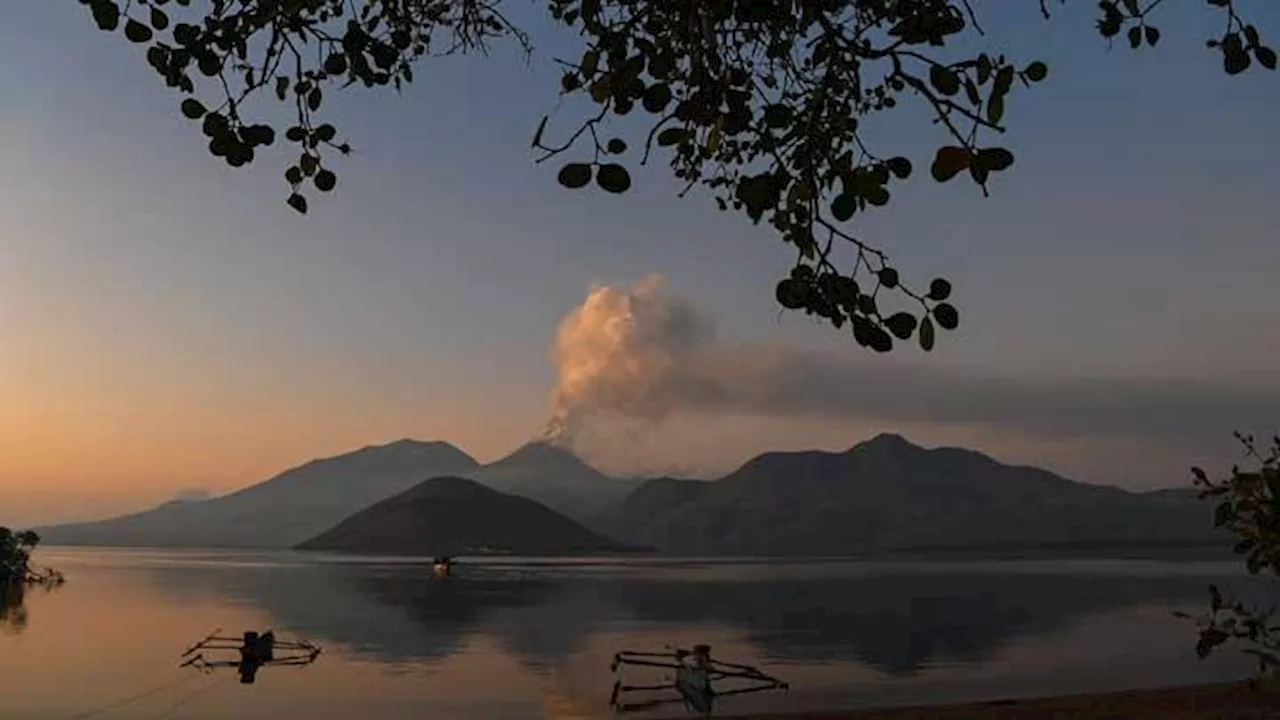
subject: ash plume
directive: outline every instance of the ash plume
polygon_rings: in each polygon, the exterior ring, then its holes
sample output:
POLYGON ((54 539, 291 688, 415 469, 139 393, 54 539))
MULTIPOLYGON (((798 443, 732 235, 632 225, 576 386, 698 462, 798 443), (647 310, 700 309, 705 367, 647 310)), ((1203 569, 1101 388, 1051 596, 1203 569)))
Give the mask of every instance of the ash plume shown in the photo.
POLYGON ((848 352, 813 353, 776 345, 729 345, 718 342, 710 315, 668 292, 660 276, 651 275, 629 287, 597 286, 558 325, 550 355, 557 374, 543 440, 567 446, 603 433, 603 425, 650 426, 679 411, 707 417, 750 417, 884 423, 921 423, 979 428, 1061 441, 1088 438, 1124 439, 1172 448, 1230 446, 1232 428, 1267 436, 1274 429, 1275 409, 1280 407, 1280 385, 1246 386, 1234 380, 1145 377, 1080 378, 999 376, 977 370, 915 364, 906 349, 891 357, 869 355, 850 340, 848 352), (610 416, 610 423, 593 422, 610 416))
POLYGON ((676 407, 682 376, 699 352, 713 346, 715 339, 714 325, 708 317, 685 301, 668 295, 662 276, 650 275, 629 287, 594 286, 582 304, 562 319, 556 331, 549 358, 556 370, 556 383, 550 395, 550 415, 543 433, 544 441, 565 445, 571 444, 587 419, 598 414, 612 414, 629 419, 660 421, 676 407))

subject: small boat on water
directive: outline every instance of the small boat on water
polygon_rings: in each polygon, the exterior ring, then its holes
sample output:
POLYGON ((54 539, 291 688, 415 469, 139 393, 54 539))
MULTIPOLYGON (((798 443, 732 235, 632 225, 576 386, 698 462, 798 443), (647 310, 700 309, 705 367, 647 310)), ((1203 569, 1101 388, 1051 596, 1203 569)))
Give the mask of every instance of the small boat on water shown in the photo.
POLYGON ((788 683, 766 674, 752 666, 721 661, 712 658, 710 645, 701 644, 689 649, 678 648, 665 652, 645 652, 623 651, 615 655, 611 668, 616 673, 621 665, 628 665, 675 670, 674 682, 669 681, 644 684, 624 684, 621 679, 616 680, 609 704, 618 712, 645 710, 667 704, 678 703, 704 717, 709 717, 713 711, 716 698, 772 690, 789 690, 788 683), (675 689, 676 698, 655 698, 632 702, 622 702, 622 695, 637 692, 649 692, 675 689), (712 681, 741 683, 736 687, 713 689, 712 681))
POLYGON ((265 666, 306 666, 314 662, 321 652, 320 647, 306 641, 285 641, 277 640, 273 631, 245 631, 241 638, 217 635, 221 630, 216 630, 186 650, 180 667, 194 667, 204 672, 210 672, 218 668, 236 667, 242 684, 254 684, 258 670, 265 666), (220 652, 238 654, 238 659, 228 658, 219 660, 215 655, 220 652), (206 652, 215 657, 207 657, 206 652))
POLYGON ((433 564, 433 573, 438 577, 446 577, 450 575, 452 570, 453 562, 452 558, 448 556, 434 557, 433 564))

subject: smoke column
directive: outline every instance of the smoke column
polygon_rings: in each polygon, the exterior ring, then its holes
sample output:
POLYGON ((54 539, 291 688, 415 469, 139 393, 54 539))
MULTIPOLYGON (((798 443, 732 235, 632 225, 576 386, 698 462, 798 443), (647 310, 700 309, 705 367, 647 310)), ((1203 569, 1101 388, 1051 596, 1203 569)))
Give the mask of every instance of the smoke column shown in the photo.
POLYGON ((681 370, 697 351, 711 346, 715 339, 713 322, 688 303, 667 294, 662 276, 651 274, 630 287, 594 286, 583 303, 559 322, 549 357, 556 370, 556 383, 550 395, 550 415, 542 439, 556 444, 571 445, 588 417, 605 413, 632 419, 659 421, 674 409, 681 384, 681 370))
POLYGON ((1135 456, 1160 461, 1172 451, 1183 457, 1194 447, 1206 459, 1231 449, 1221 428, 1239 427, 1265 438, 1275 430, 1275 408, 1280 406, 1280 385, 1254 386, 1233 382, 1192 381, 1185 378, 1141 378, 1001 377, 978 369, 917 364, 901 349, 892 357, 871 356, 849 342, 848 352, 812 353, 782 344, 727 344, 717 341, 713 320, 687 301, 668 294, 661 277, 653 274, 628 287, 597 286, 558 325, 549 357, 557 372, 542 440, 577 450, 595 450, 604 456, 663 456, 663 447, 648 448, 659 420, 699 418, 706 422, 749 417, 837 424, 978 428, 1012 437, 1074 443, 1102 441, 1134 443, 1135 456))

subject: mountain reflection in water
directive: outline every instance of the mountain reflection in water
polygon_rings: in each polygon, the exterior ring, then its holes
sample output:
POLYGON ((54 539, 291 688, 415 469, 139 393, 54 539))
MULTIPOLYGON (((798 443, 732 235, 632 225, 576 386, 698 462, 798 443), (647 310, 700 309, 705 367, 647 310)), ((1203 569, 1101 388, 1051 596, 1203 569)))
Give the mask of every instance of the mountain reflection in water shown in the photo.
POLYGON ((179 717, 264 717, 282 712, 309 717, 419 717, 426 711, 445 717, 603 717, 612 680, 607 661, 615 651, 710 642, 717 656, 757 664, 793 684, 790 694, 734 698, 723 711, 799 709, 1114 689, 1233 678, 1248 671, 1248 662, 1230 651, 1201 663, 1193 656, 1194 628, 1169 616, 1171 609, 1200 610, 1210 581, 1241 589, 1257 600, 1263 588, 1230 565, 1135 562, 847 563, 550 562, 513 559, 459 564, 452 578, 431 578, 429 558, 418 562, 333 558, 292 553, 145 552, 55 548, 42 553, 42 562, 62 569, 70 582, 55 593, 26 599, 24 632, 0 635, 0 675, 26 689, 18 701, 24 718, 61 717, 176 677, 173 666, 182 649, 217 626, 232 632, 269 627, 318 642, 326 651, 310 668, 267 668, 253 689, 216 687, 179 717), (148 658, 125 668, 85 660, 126 653, 128 640, 148 658))

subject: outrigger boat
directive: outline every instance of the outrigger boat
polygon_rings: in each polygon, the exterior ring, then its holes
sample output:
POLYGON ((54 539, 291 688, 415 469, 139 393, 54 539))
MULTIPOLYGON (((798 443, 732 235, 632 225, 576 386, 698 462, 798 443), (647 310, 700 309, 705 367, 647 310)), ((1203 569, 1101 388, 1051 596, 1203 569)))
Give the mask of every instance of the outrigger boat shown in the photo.
POLYGON ((616 654, 611 665, 611 670, 616 673, 621 665, 632 665, 676 670, 674 681, 659 684, 627 685, 620 679, 616 681, 610 699, 610 707, 619 712, 635 711, 673 703, 682 703, 689 709, 709 717, 713 711, 715 698, 778 689, 789 690, 789 684, 747 665, 723 662, 712 658, 710 645, 695 645, 691 650, 678 648, 667 652, 645 652, 623 651, 616 654), (620 703, 620 697, 624 692, 676 690, 680 697, 655 699, 630 703, 620 703), (712 683, 718 681, 736 681, 748 684, 723 690, 713 690, 712 683))
POLYGON ((254 684, 257 670, 266 665, 281 665, 306 666, 314 662, 321 652, 320 647, 305 641, 281 641, 276 639, 273 631, 268 630, 260 634, 255 631, 245 631, 241 638, 218 636, 219 629, 190 647, 182 655, 184 660, 179 667, 194 667, 203 672, 210 672, 219 667, 237 667, 242 684, 254 684), (239 659, 208 659, 205 652, 238 651, 239 659))

